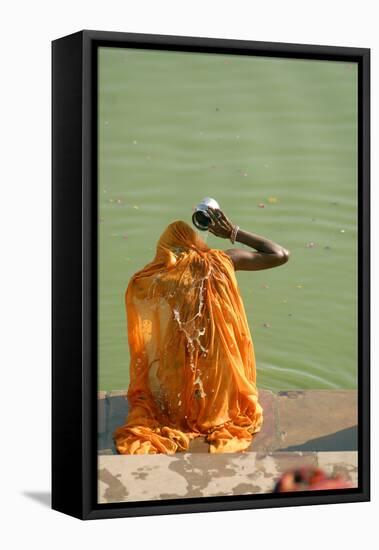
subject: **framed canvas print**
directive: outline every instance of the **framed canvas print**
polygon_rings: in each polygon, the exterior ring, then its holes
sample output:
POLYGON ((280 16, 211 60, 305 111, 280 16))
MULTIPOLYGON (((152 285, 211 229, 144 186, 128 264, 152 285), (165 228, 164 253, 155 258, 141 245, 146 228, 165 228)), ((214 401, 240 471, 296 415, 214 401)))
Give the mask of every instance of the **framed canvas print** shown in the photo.
POLYGON ((53 392, 52 411, 53 509, 84 519, 363 501, 369 500, 369 401, 369 49, 92 31, 84 31, 53 41, 53 392))

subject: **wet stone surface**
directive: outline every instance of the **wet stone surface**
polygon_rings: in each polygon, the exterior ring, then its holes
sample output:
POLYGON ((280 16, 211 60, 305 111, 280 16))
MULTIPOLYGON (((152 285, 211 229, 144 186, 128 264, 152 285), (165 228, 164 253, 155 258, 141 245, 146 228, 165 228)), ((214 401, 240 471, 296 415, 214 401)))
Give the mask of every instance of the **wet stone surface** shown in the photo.
POLYGON ((123 424, 127 415, 126 391, 98 392, 99 427, 98 450, 98 498, 100 503, 121 502, 228 495, 254 494, 271 492, 279 476, 287 470, 304 466, 319 466, 329 474, 340 475, 357 485, 357 392, 353 390, 336 391, 328 390, 285 391, 277 393, 260 390, 260 401, 264 410, 264 423, 261 432, 256 435, 248 451, 240 453, 210 454, 208 444, 200 437, 191 442, 190 452, 171 455, 117 455, 113 444, 112 435, 115 428, 123 424))
POLYGON ((188 498, 266 493, 272 492, 274 486, 280 475, 289 469, 305 466, 321 466, 329 473, 340 473, 353 484, 357 483, 357 452, 325 453, 278 452, 272 453, 264 453, 246 452, 217 455, 206 453, 182 453, 174 455, 106 456, 99 456, 98 499, 100 503, 144 501, 142 500, 164 500, 178 498, 188 498))
MULTIPOLYGON (((262 389, 259 393, 259 399, 264 411, 264 422, 261 430, 254 438, 248 450, 256 452, 283 451, 357 451, 357 392, 353 390, 324 390, 284 391, 277 393, 262 389)), ((127 400, 125 398, 126 391, 121 390, 112 392, 99 392, 98 401, 99 420, 98 451, 100 455, 116 454, 112 436, 115 429, 124 423, 128 412, 127 400)), ((208 453, 209 447, 202 437, 191 441, 190 453, 208 453)))
POLYGON ((357 392, 353 390, 308 390, 306 391, 296 391, 278 392, 277 397, 278 414, 277 423, 280 439, 279 445, 275 446, 275 450, 302 451, 344 451, 357 450, 357 392))

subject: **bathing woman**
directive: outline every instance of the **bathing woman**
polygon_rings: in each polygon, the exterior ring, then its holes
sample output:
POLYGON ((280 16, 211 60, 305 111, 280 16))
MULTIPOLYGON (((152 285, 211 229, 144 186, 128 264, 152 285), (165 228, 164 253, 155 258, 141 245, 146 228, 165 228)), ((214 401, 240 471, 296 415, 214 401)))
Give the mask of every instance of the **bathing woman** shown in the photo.
POLYGON ((116 429, 114 436, 117 451, 122 454, 139 454, 172 453, 188 450, 191 439, 202 436, 209 445, 209 451, 215 453, 243 451, 251 444, 253 437, 262 427, 263 412, 258 400, 254 348, 235 273, 239 270, 260 270, 279 266, 288 261, 288 250, 270 240, 243 230, 232 224, 223 212, 208 208, 211 221, 209 229, 215 236, 230 239, 233 244, 239 242, 249 246, 252 250, 233 248, 226 250, 210 249, 193 228, 181 220, 175 221, 168 226, 159 238, 154 259, 130 278, 125 297, 130 357, 130 382, 127 394, 129 412, 124 425, 116 429))

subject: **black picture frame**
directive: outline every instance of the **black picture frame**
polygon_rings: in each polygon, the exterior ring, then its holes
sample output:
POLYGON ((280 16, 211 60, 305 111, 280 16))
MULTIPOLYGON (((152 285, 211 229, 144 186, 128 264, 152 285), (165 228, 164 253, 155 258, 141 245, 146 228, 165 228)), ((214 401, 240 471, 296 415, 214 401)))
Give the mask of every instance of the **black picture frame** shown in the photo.
POLYGON ((368 501, 370 497, 370 191, 370 49, 360 48, 276 43, 193 37, 153 35, 85 30, 56 40, 52 44, 52 211, 53 217, 52 280, 52 508, 81 519, 90 519, 228 510, 368 501), (246 55, 259 55, 291 58, 350 61, 358 63, 359 100, 358 143, 358 358, 359 465, 358 488, 296 493, 268 494, 109 504, 97 504, 97 188, 97 52, 99 46, 103 46, 246 55))

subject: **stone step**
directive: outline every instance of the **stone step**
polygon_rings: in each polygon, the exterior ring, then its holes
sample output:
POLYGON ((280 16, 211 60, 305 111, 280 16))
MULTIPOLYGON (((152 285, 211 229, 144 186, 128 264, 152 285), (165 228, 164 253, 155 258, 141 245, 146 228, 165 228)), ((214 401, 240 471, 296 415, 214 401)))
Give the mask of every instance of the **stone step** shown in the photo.
MULTIPOLYGON (((329 452, 357 450, 357 390, 303 390, 283 391, 276 393, 266 390, 260 390, 259 397, 264 413, 264 422, 261 432, 256 435, 249 450, 256 452, 291 451, 313 452, 322 451, 329 452)), ((101 455, 116 454, 112 436, 115 429, 123 424, 127 416, 128 409, 125 389, 109 392, 99 392, 98 399, 98 450, 101 455)), ((203 439, 197 438, 191 442, 190 453, 208 453, 209 446, 203 439)))
POLYGON ((178 453, 174 455, 118 455, 106 456, 102 455, 98 457, 98 503, 129 502, 178 498, 190 498, 268 493, 272 492, 277 480, 284 472, 303 466, 314 466, 322 468, 329 475, 339 474, 352 483, 353 487, 357 487, 357 469, 358 453, 354 451, 328 452, 310 452, 281 451, 268 453, 251 452, 218 454, 202 453, 178 453))

